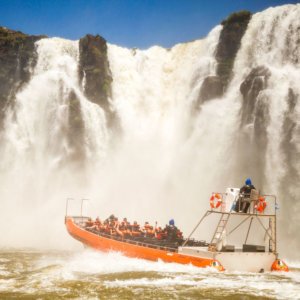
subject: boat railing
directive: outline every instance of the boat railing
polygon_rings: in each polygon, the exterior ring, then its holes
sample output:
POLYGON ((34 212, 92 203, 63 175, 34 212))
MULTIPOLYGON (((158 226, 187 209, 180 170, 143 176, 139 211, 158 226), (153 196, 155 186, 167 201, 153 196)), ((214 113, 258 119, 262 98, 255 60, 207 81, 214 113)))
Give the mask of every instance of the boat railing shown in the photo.
POLYGON ((276 253, 277 246, 276 245, 276 212, 278 208, 276 196, 267 194, 261 195, 256 190, 252 190, 250 194, 243 194, 239 192, 239 189, 233 188, 229 188, 226 193, 214 192, 210 199, 210 208, 202 217, 193 229, 184 243, 183 246, 184 247, 198 228, 205 218, 212 214, 219 214, 220 218, 213 234, 209 246, 209 250, 216 251, 216 247, 226 234, 226 236, 231 234, 243 224, 249 220, 250 222, 245 238, 245 244, 246 246, 253 219, 257 219, 265 234, 265 238, 269 237, 269 251, 276 253), (226 233, 227 225, 231 216, 238 216, 243 217, 233 229, 228 233, 226 233), (261 217, 267 217, 268 221, 261 220, 261 217))
POLYGON ((82 226, 81 228, 85 230, 93 233, 99 236, 118 241, 122 242, 136 245, 146 247, 151 248, 168 251, 169 252, 177 252, 178 250, 179 245, 175 247, 172 247, 164 246, 158 243, 157 244, 146 242, 142 240, 137 240, 133 238, 125 238, 121 236, 116 235, 112 235, 104 233, 94 229, 89 229, 85 228, 82 226))
POLYGON ((91 220, 91 218, 87 216, 72 216, 71 218, 73 219, 74 223, 78 225, 79 226, 84 226, 82 225, 86 224, 86 222, 91 220))
MULTIPOLYGON (((177 252, 179 247, 186 241, 184 240, 172 242, 172 241, 159 240, 155 238, 146 237, 140 236, 142 237, 132 237, 128 238, 117 235, 113 235, 102 232, 95 229, 86 228, 86 222, 91 221, 91 217, 79 216, 72 216, 73 222, 82 229, 102 237, 118 241, 136 245, 171 252, 177 252), (151 239, 151 241, 148 240, 151 239)), ((187 246, 207 247, 209 245, 206 241, 190 239, 187 244, 187 246)))
POLYGON ((73 221, 79 222, 79 218, 83 223, 86 222, 88 217, 83 216, 83 205, 85 201, 89 201, 89 199, 84 199, 86 198, 80 199, 67 198, 66 201, 65 218, 65 223, 66 221, 66 220, 69 215, 69 209, 70 203, 75 202, 81 201, 80 202, 80 216, 73 216, 71 217, 75 220, 73 221))
POLYGON ((245 215, 268 216, 275 216, 278 208, 277 200, 275 195, 265 194, 260 194, 257 190, 253 189, 250 193, 247 194, 243 193, 239 193, 235 195, 233 199, 228 198, 228 193, 215 192, 211 195, 220 195, 221 199, 221 205, 216 207, 211 207, 211 212, 228 213, 239 215, 245 215))

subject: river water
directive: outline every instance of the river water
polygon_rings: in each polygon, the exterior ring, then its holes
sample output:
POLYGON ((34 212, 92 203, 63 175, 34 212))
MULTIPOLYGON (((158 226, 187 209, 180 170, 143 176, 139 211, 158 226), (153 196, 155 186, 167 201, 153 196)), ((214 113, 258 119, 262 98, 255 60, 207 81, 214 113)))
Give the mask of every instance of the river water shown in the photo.
POLYGON ((202 269, 189 265, 169 264, 161 262, 152 262, 124 257, 119 253, 102 253, 87 249, 83 249, 75 252, 71 251, 45 251, 6 249, 2 249, 0 253, 0 299, 300 299, 300 264, 289 262, 291 271, 287 273, 282 272, 261 274, 232 272, 218 272, 213 269, 202 269))

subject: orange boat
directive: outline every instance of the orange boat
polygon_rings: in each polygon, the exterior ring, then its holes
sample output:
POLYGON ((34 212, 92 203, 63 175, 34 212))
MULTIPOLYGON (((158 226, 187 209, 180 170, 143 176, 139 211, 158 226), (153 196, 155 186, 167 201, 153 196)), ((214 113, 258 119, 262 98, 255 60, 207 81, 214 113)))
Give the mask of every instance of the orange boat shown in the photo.
POLYGON ((140 258, 155 261, 160 259, 166 262, 171 262, 185 264, 192 264, 199 267, 207 267, 212 266, 217 267, 221 270, 222 268, 220 264, 212 257, 203 258, 186 255, 178 252, 177 248, 171 248, 159 245, 136 241, 130 239, 126 239, 116 236, 111 236, 99 233, 88 231, 83 228, 83 224, 90 218, 84 217, 66 217, 66 227, 71 236, 83 243, 85 245, 98 250, 105 251, 119 251, 130 257, 140 258))
POLYGON ((70 235, 85 245, 94 249, 102 251, 119 251, 129 257, 145 259, 154 261, 161 260, 165 262, 185 264, 191 264, 198 267, 212 267, 222 271, 226 269, 232 271, 234 270, 252 272, 277 271, 288 271, 288 267, 282 260, 278 259, 278 254, 276 250, 276 197, 271 195, 258 196, 256 193, 252 194, 246 200, 242 198, 238 189, 227 189, 226 193, 213 193, 210 202, 211 209, 206 212, 189 236, 180 243, 168 243, 152 238, 143 239, 125 238, 121 236, 108 234, 99 231, 86 228, 85 224, 91 218, 82 216, 68 216, 66 212, 65 222, 66 227, 70 235), (190 238, 205 218, 212 215, 219 216, 216 228, 210 242, 196 241, 190 238), (263 229, 268 246, 251 244, 247 243, 249 237, 250 229, 255 227, 255 235, 257 235, 257 227, 254 226, 254 220, 257 220, 257 224, 263 229), (224 241, 235 231, 245 225, 249 221, 245 232, 246 238, 242 247, 233 245, 229 245, 224 241), (244 204, 245 201, 249 203, 250 208, 246 211, 242 211, 237 207, 244 204), (233 227, 229 233, 231 219, 233 222, 233 227), (274 208, 273 213, 270 213, 272 203, 274 208))

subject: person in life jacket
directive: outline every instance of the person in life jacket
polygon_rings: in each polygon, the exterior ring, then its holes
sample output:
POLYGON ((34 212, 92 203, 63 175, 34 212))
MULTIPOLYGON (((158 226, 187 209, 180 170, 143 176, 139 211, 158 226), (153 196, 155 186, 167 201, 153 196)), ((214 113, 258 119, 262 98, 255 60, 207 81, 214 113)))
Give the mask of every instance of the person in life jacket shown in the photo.
POLYGON ((153 226, 150 225, 149 222, 145 222, 143 229, 142 227, 142 232, 143 232, 145 237, 153 237, 155 233, 154 228, 153 230, 153 226))
POLYGON ((118 235, 122 237, 124 237, 124 227, 123 223, 118 222, 117 224, 116 222, 115 230, 117 234, 118 235))
POLYGON ((99 231, 100 231, 102 224, 98 216, 95 221, 93 226, 89 227, 89 229, 93 229, 99 231))
POLYGON ((236 204, 235 209, 236 212, 240 212, 247 213, 250 206, 250 198, 251 190, 255 188, 250 178, 248 178, 245 180, 245 184, 240 188, 240 196, 236 204))
POLYGON ((172 219, 169 221, 169 225, 166 225, 166 226, 164 230, 166 233, 167 237, 166 237, 168 241, 177 241, 178 239, 177 235, 178 231, 178 229, 175 225, 175 223, 174 219, 172 219))
POLYGON ((85 223, 84 227, 87 229, 90 229, 94 224, 94 223, 91 218, 88 218, 88 219, 85 223))
POLYGON ((110 235, 111 231, 110 225, 108 219, 106 219, 103 224, 103 232, 108 235, 110 235))
POLYGON ((129 222, 128 223, 127 218, 123 218, 123 221, 119 223, 118 224, 117 228, 116 229, 118 234, 122 236, 123 237, 128 237, 132 236, 131 229, 130 231, 131 226, 129 222))
POLYGON ((109 223, 110 235, 115 235, 117 234, 116 229, 116 228, 118 225, 118 218, 114 217, 110 217, 109 219, 109 223))
POLYGON ((141 236, 141 232, 142 233, 140 229, 140 225, 136 222, 138 221, 134 221, 133 225, 131 227, 131 234, 133 237, 140 236, 141 236))
POLYGON ((167 235, 167 233, 159 226, 160 227, 156 227, 155 230, 155 236, 158 240, 162 240, 166 239, 167 235))
POLYGON ((183 234, 178 228, 177 233, 177 239, 179 240, 183 240, 183 234))

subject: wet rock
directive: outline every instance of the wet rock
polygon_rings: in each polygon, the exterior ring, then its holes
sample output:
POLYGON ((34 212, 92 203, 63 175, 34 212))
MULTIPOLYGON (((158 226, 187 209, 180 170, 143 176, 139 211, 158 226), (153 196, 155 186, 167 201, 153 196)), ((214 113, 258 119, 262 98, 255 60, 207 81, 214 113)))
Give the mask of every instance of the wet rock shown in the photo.
POLYGON ((204 80, 201 87, 200 92, 198 103, 202 103, 202 102, 206 101, 219 97, 221 97, 223 93, 223 84, 220 77, 218 76, 209 76, 204 79, 204 80))
POLYGON ((83 120, 81 107, 80 102, 76 93, 72 90, 69 94, 69 121, 68 136, 69 144, 72 150, 70 157, 72 161, 82 162, 85 155, 84 148, 84 124, 83 120))
POLYGON ((258 96, 261 91, 266 88, 268 79, 270 75, 270 71, 264 66, 260 66, 251 70, 251 71, 242 83, 240 87, 240 92, 242 93, 243 97, 242 115, 242 119, 241 126, 252 122, 254 117, 254 111, 258 96))
POLYGON ((105 111, 108 123, 112 123, 115 117, 110 105, 112 77, 107 56, 107 44, 105 39, 98 35, 94 36, 89 34, 80 39, 79 46, 80 53, 79 72, 80 79, 83 84, 84 93, 89 100, 99 105, 105 111))
POLYGON ((8 105, 13 103, 14 98, 18 90, 30 79, 31 71, 35 66, 37 58, 37 54, 35 50, 35 42, 47 36, 34 36, 25 34, 19 31, 14 31, 0 26, 0 125, 3 121, 5 111, 8 105))
POLYGON ((267 86, 268 79, 270 75, 270 71, 262 65, 251 70, 240 86, 240 91, 243 97, 243 103, 242 103, 240 128, 239 147, 242 150, 239 158, 241 169, 248 170, 261 186, 263 186, 266 180, 264 171, 266 162, 266 155, 268 140, 267 128, 268 128, 270 120, 269 101, 268 95, 261 93, 267 86))
POLYGON ((223 83, 224 89, 225 91, 226 89, 232 74, 232 69, 237 52, 239 49, 241 44, 241 40, 247 28, 249 22, 251 18, 251 13, 248 11, 242 11, 235 13, 231 14, 227 19, 222 22, 223 28, 221 32, 217 48, 216 54, 216 58, 218 63, 217 68, 217 74, 221 79, 223 83))
POLYGON ((283 133, 284 133, 281 145, 282 151, 284 155, 288 172, 287 173, 287 177, 291 177, 295 179, 300 180, 296 167, 297 163, 300 159, 300 154, 297 150, 297 140, 293 137, 300 136, 299 128, 297 128, 297 113, 295 109, 297 102, 300 98, 300 96, 295 93, 292 88, 289 88, 287 98, 288 108, 284 115, 283 129, 283 133))

